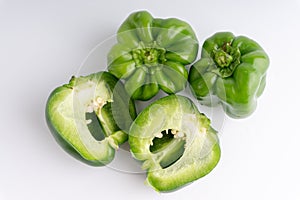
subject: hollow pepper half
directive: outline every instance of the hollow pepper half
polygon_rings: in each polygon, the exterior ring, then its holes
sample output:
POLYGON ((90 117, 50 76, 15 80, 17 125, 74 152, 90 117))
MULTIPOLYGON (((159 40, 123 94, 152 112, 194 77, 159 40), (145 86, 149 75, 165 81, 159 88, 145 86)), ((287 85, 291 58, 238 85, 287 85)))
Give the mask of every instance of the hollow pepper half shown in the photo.
POLYGON ((169 95, 154 102, 147 107, 140 113, 132 124, 129 133, 129 142, 131 151, 134 157, 143 162, 143 169, 147 170, 147 176, 146 183, 153 187, 156 191, 171 191, 181 187, 206 175, 216 166, 220 158, 220 149, 218 139, 216 132, 210 125, 210 120, 203 114, 201 114, 191 100, 186 97, 177 95, 169 95))
POLYGON ((185 65, 192 63, 196 58, 198 50, 198 42, 194 32, 189 24, 181 20, 174 18, 162 19, 158 18, 154 18, 146 11, 139 11, 131 14, 123 23, 118 30, 117 37, 118 43, 114 45, 108 54, 108 70, 117 77, 125 80, 125 88, 129 94, 133 99, 144 100, 148 100, 158 93, 160 89, 169 94, 175 93, 185 88, 188 75, 185 65))
POLYGON ((201 59, 198 61, 191 67, 189 75, 189 82, 194 95, 204 104, 210 105, 214 105, 219 102, 221 103, 226 113, 233 118, 243 118, 248 116, 253 113, 257 105, 257 98, 263 93, 266 83, 266 74, 269 64, 269 59, 267 54, 258 43, 244 36, 235 37, 231 32, 219 32, 210 37, 204 42, 201 54, 201 59))
POLYGON ((134 104, 127 94, 121 82, 115 77, 107 72, 100 72, 84 77, 72 77, 69 83, 57 88, 51 93, 46 106, 46 119, 49 127, 53 135, 59 144, 69 153, 76 158, 90 165, 99 166, 107 164, 114 158, 115 151, 118 147, 118 145, 124 143, 128 138, 127 132, 136 114, 134 104))

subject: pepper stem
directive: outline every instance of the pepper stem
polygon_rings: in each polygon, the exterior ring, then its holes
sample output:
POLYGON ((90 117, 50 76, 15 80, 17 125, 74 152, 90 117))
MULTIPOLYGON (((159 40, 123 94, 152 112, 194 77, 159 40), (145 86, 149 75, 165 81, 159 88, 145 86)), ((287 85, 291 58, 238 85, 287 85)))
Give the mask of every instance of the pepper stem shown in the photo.
POLYGON ((241 55, 239 49, 236 47, 232 47, 230 43, 226 43, 220 48, 212 51, 212 57, 215 63, 216 67, 217 68, 212 70, 212 71, 223 78, 225 78, 231 76, 236 68, 240 63, 240 57, 241 55))
POLYGON ((141 48, 138 48, 132 51, 132 55, 135 62, 137 66, 140 66, 145 65, 149 67, 159 64, 163 63, 166 61, 165 56, 165 52, 167 52, 163 49, 156 46, 155 42, 152 46, 151 44, 150 47, 145 47, 142 43, 141 46, 140 44, 141 48))
POLYGON ((233 57, 224 51, 222 50, 216 50, 215 55, 215 61, 218 65, 219 67, 224 68, 229 66, 233 60, 233 57))

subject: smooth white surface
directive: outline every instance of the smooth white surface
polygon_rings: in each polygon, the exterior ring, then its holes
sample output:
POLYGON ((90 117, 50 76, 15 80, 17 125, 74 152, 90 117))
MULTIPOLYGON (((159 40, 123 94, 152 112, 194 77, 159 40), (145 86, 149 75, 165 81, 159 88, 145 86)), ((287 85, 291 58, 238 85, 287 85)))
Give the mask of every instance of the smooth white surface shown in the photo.
POLYGON ((268 199, 277 200, 291 200, 300 199, 300 151, 299 110, 300 96, 299 92, 300 56, 300 1, 262 1, 258 0, 248 1, 229 0, 225 1, 159 0, 144 1, 138 0, 82 1, 33 1, 1 0, 0 5, 0 62, 1 70, 0 87, 1 91, 0 106, 0 199, 4 200, 97 199, 196 199, 214 200, 218 199, 239 200, 268 199), (254 39, 262 45, 270 56, 271 62, 267 78, 267 86, 256 111, 251 117, 241 120, 226 119, 220 134, 222 157, 217 167, 207 176, 173 193, 159 194, 143 184, 146 175, 137 175, 118 172, 107 167, 95 168, 84 165, 68 155, 56 144, 45 123, 44 114, 46 100, 50 92, 56 87, 67 82, 71 76, 77 72, 79 67, 92 48, 115 33, 121 23, 133 10, 146 9, 156 17, 177 17, 189 22, 197 33, 200 43, 217 31, 231 31, 238 35, 246 35, 254 39))

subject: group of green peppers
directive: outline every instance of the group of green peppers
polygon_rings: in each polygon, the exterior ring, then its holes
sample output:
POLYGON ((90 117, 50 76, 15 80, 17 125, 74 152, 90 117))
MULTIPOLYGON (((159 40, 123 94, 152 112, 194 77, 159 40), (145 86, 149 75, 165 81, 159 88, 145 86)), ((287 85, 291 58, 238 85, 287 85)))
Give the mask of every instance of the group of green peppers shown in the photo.
POLYGON ((46 116, 48 125, 59 144, 68 152, 75 157, 91 165, 97 166, 106 165, 113 160, 115 152, 121 144, 128 140, 132 154, 136 159, 142 161, 142 168, 147 170, 147 183, 158 191, 171 191, 181 187, 208 174, 217 164, 220 158, 220 148, 216 130, 211 127, 209 119, 203 114, 199 112, 195 104, 187 97, 174 94, 184 89, 188 83, 191 91, 200 103, 211 106, 220 103, 228 115, 234 118, 241 118, 249 116, 255 110, 258 98, 263 92, 266 82, 266 71, 269 65, 268 56, 256 42, 244 36, 235 37, 231 32, 220 32, 213 35, 204 42, 201 53, 201 58, 193 64, 197 56, 199 47, 196 35, 189 24, 181 20, 174 18, 164 19, 154 18, 146 11, 139 11, 131 14, 121 25, 117 34, 117 43, 113 46, 108 54, 108 72, 100 72, 83 77, 72 77, 69 83, 55 89, 48 99, 46 107, 46 116), (149 100, 157 94, 161 90, 169 95, 151 103, 137 115, 135 107, 136 100, 149 100), (186 67, 192 64, 188 73, 186 67))

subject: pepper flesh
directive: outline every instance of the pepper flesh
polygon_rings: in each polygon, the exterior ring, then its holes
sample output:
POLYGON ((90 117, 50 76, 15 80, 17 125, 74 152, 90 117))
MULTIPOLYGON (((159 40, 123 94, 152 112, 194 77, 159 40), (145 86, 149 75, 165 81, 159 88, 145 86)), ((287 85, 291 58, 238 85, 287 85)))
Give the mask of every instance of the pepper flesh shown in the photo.
POLYGON ((135 117, 135 108, 134 104, 125 91, 124 87, 116 77, 107 72, 100 72, 84 77, 72 77, 69 83, 55 89, 49 96, 46 107, 46 119, 50 130, 57 142, 69 153, 74 157, 90 165, 99 166, 110 163, 114 157, 115 151, 118 147, 118 145, 124 143, 128 137, 127 133, 131 123, 135 117), (99 137, 93 135, 94 131, 99 137), (90 116, 88 120, 86 116, 90 116))
POLYGON ((170 95, 154 102, 144 109, 137 117, 131 126, 129 133, 129 142, 132 154, 137 159, 143 161, 143 168, 147 170, 147 176, 146 183, 153 187, 156 191, 171 191, 179 188, 208 174, 217 164, 220 158, 220 149, 218 139, 216 132, 210 125, 210 121, 205 115, 200 113, 194 104, 187 97, 176 95, 170 95))
POLYGON ((266 74, 269 64, 269 59, 267 54, 258 43, 244 36, 235 36, 229 32, 219 32, 210 37, 204 42, 201 54, 201 59, 196 62, 191 68, 189 74, 189 82, 194 95, 202 104, 209 105, 215 105, 220 102, 226 113, 233 118, 243 118, 249 116, 255 111, 257 104, 257 98, 263 93, 266 82, 266 74))
POLYGON ((184 89, 186 85, 188 73, 184 66, 191 63, 196 59, 198 48, 198 42, 194 32, 189 24, 176 18, 161 19, 152 17, 147 11, 139 11, 131 14, 123 23, 118 30, 117 37, 118 43, 113 46, 108 55, 108 70, 117 77, 125 80, 125 89, 133 99, 144 100, 148 100, 157 94, 160 89, 169 94, 172 94, 184 89))

